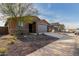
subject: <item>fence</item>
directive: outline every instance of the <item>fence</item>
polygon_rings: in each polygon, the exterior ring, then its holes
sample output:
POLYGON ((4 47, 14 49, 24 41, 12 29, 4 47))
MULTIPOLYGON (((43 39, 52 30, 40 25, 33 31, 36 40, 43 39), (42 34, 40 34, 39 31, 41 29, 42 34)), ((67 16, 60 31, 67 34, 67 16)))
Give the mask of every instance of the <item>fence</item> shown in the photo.
POLYGON ((8 27, 0 27, 0 35, 4 35, 8 34, 8 27))

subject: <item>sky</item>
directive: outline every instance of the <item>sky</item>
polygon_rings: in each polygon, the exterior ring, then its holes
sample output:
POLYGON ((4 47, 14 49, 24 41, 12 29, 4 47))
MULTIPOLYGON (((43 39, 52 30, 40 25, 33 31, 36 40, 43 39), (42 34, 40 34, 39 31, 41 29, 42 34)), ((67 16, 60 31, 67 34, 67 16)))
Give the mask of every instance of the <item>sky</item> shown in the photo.
MULTIPOLYGON (((34 7, 39 11, 39 14, 38 17, 40 17, 41 19, 46 19, 48 22, 53 23, 53 22, 58 22, 62 24, 65 24, 66 27, 71 27, 74 28, 76 27, 79 28, 79 4, 76 3, 73 4, 73 3, 70 3, 68 4, 68 3, 38 3, 36 4, 35 2, 34 7)), ((4 25, 4 21, 0 20, 0 26, 3 26, 4 25)), ((0 15, 0 19, 2 19, 0 15)), ((0 14, 1 15, 1 14, 0 14)))
POLYGON ((51 23, 56 22, 58 22, 62 24, 65 24, 66 27, 69 28, 67 27, 71 28, 69 27, 75 28, 79 28, 79 4, 75 3, 74 4, 72 3, 67 4, 69 3, 38 3, 40 4, 36 3, 38 4, 34 4, 35 8, 37 8, 40 14, 38 15, 41 19, 45 19, 49 22, 51 23))

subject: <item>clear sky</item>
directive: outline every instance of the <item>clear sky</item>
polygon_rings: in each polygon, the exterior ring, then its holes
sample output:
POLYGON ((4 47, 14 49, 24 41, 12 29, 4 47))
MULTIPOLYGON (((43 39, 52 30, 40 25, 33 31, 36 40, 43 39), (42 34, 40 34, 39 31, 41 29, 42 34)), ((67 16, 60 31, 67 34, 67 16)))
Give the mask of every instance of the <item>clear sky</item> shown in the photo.
POLYGON ((76 4, 72 4, 64 3, 66 4, 62 3, 48 3, 50 4, 46 3, 40 3, 38 4, 34 4, 37 9, 38 9, 40 13, 39 17, 44 18, 50 22, 59 22, 65 24, 67 28, 68 27, 70 26, 73 27, 79 27, 79 4, 75 3, 76 4))
MULTIPOLYGON (((62 3, 64 4, 60 3, 48 3, 50 4, 46 3, 36 3, 38 4, 34 4, 34 7, 38 9, 40 14, 38 16, 43 19, 45 19, 51 23, 54 22, 59 22, 65 24, 67 28, 68 27, 70 26, 73 27, 79 27, 79 4, 75 3, 76 4, 72 4, 64 3, 66 4, 62 3)), ((1 20, 0 22, 0 26, 3 26, 4 22, 4 21, 1 20)))

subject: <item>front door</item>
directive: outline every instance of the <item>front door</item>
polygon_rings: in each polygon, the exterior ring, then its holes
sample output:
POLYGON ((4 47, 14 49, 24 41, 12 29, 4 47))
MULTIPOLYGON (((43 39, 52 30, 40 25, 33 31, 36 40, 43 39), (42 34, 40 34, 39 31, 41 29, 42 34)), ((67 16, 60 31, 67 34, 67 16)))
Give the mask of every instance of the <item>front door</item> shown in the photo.
POLYGON ((29 32, 31 33, 35 33, 36 31, 36 23, 35 22, 31 24, 29 24, 29 32))
POLYGON ((29 24, 29 31, 31 34, 32 30, 32 24, 29 24))

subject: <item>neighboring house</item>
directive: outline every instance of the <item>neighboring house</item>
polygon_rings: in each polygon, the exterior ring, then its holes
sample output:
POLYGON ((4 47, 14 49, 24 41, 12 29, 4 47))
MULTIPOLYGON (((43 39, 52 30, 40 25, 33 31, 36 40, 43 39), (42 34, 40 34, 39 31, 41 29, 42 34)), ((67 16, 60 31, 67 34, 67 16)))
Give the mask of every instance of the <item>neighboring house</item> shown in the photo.
POLYGON ((64 24, 56 23, 51 23, 50 26, 49 26, 51 31, 54 32, 59 32, 63 31, 65 27, 64 24))
POLYGON ((48 32, 52 32, 53 28, 51 24, 49 24, 48 27, 48 32))
MULTIPOLYGON (((22 22, 21 25, 23 31, 24 29, 24 33, 34 33, 47 32, 48 24, 49 23, 45 20, 42 20, 39 18, 35 16, 25 16, 25 19, 29 19, 28 18, 28 17, 32 19, 32 20, 31 24, 30 22, 26 22, 28 21, 26 20, 24 24, 22 22)), ((18 19, 12 18, 13 20, 10 20, 11 18, 9 18, 6 23, 5 26, 9 27, 8 28, 9 33, 11 34, 15 33, 18 27, 20 26, 17 20, 18 19)))
POLYGON ((69 29, 65 29, 66 32, 68 32, 72 33, 76 31, 76 29, 71 29, 73 28, 69 29))
POLYGON ((71 33, 76 31, 77 28, 73 25, 71 24, 72 25, 68 25, 65 30, 67 32, 71 32, 71 33))

